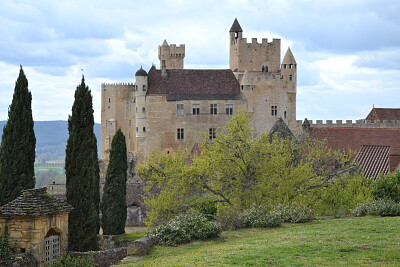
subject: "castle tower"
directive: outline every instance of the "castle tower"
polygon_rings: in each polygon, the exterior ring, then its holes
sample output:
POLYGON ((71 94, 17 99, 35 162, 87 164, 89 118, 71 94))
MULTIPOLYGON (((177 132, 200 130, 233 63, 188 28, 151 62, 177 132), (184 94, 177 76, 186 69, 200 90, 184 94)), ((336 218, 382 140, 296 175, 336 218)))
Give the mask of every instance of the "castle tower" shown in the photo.
POLYGON ((247 43, 247 38, 243 38, 243 31, 236 17, 229 32, 230 36, 230 69, 235 72, 243 72, 246 70, 250 71, 269 72, 278 72, 280 68, 280 39, 275 39, 271 42, 268 42, 268 39, 263 38, 261 43, 257 43, 257 38, 252 38, 251 43, 247 43))
POLYGON ((289 47, 283 59, 281 66, 281 75, 282 79, 285 84, 286 91, 288 96, 287 109, 287 119, 289 122, 296 121, 296 100, 297 68, 297 64, 295 59, 290 48, 289 47))
POLYGON ((168 45, 167 41, 165 39, 162 45, 158 47, 158 56, 160 60, 160 69, 183 69, 184 67, 185 47, 184 43, 179 46, 175 46, 177 45, 175 44, 168 45))
POLYGON ((137 156, 143 156, 144 152, 144 145, 149 131, 148 124, 147 111, 148 113, 146 102, 146 94, 148 87, 148 75, 146 71, 141 68, 135 74, 136 79, 135 88, 135 123, 136 127, 135 131, 136 139, 135 149, 137 152, 137 156))

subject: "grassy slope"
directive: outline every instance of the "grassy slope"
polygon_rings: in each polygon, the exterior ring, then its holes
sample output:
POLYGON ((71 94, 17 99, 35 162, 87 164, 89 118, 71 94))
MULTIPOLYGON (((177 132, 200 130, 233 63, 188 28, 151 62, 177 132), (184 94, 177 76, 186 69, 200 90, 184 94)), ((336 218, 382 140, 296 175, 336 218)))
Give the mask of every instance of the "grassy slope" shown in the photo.
POLYGON ((232 265, 251 266, 263 266, 267 265, 280 266, 357 266, 361 265, 382 266, 400 266, 400 217, 367 217, 365 218, 352 218, 316 221, 304 224, 287 224, 282 227, 273 229, 248 229, 237 231, 224 232, 220 238, 205 242, 195 242, 187 245, 176 247, 154 247, 151 254, 136 262, 126 262, 120 266, 228 266, 232 265))

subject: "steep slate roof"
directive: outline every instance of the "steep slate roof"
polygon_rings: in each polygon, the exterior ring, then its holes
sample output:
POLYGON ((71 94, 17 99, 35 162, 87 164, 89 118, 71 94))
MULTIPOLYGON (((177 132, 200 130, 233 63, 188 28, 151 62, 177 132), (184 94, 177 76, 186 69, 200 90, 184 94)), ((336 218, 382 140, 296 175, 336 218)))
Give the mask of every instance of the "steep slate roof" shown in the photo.
POLYGON ((157 70, 153 65, 148 74, 148 86, 147 95, 166 95, 168 101, 191 100, 233 100, 242 99, 239 83, 230 69, 216 70, 204 70, 182 69, 176 69, 166 70, 167 76, 161 76, 161 70, 157 70))
POLYGON ((400 120, 400 109, 396 108, 373 108, 370 112, 366 118, 366 120, 370 120, 372 121, 379 120, 383 121, 384 120, 400 120))
POLYGON ((290 48, 291 47, 289 47, 283 59, 282 64, 296 64, 296 61, 290 48))
POLYGON ((355 158, 355 163, 356 161, 364 172, 364 177, 372 178, 376 179, 380 173, 381 174, 386 175, 389 171, 389 154, 390 146, 383 146, 363 145, 357 154, 355 158))
POLYGON ((60 200, 46 193, 47 189, 45 186, 44 188, 23 190, 21 195, 14 200, 1 207, 0 208, 0 215, 13 216, 40 216, 53 214, 60 213, 73 210, 73 207, 66 202, 60 200))
POLYGON ((243 32, 243 31, 236 17, 231 27, 230 32, 243 32))
POLYGON ((282 118, 278 118, 277 120, 271 129, 269 133, 270 141, 272 140, 275 134, 277 134, 281 137, 283 138, 287 138, 293 140, 295 139, 295 137, 287 125, 283 120, 282 118))

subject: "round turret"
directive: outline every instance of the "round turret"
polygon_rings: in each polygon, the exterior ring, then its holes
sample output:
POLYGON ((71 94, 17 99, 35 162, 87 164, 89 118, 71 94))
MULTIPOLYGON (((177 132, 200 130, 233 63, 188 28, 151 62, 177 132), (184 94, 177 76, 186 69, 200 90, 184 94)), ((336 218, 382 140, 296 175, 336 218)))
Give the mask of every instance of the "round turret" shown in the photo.
POLYGON ((142 67, 136 72, 135 76, 148 76, 148 74, 144 69, 143 71, 142 67))

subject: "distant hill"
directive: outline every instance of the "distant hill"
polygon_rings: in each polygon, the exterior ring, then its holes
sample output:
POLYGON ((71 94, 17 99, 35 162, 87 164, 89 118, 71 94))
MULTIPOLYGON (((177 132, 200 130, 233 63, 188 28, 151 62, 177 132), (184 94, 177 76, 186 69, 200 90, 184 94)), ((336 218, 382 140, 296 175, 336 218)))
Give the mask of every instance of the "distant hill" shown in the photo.
MULTIPOLYGON (((68 137, 68 121, 34 121, 34 128, 36 139, 36 152, 37 160, 43 161, 60 160, 64 160, 65 156, 65 150, 68 137)), ((100 151, 100 135, 101 124, 95 124, 94 129, 95 134, 97 139, 97 143, 98 151, 100 151)), ((0 121, 0 136, 2 135, 3 129, 6 121, 0 121)), ((100 152, 99 155, 100 158, 100 152)))

